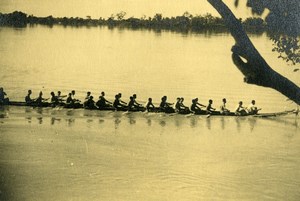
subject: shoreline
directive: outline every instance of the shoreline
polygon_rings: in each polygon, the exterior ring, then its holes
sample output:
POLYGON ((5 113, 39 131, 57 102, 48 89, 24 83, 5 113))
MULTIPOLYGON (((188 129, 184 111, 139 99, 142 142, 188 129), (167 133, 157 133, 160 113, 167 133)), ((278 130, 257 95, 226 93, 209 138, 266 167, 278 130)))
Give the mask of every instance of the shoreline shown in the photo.
MULTIPOLYGON (((171 17, 164 17, 159 12, 152 17, 146 17, 146 16, 139 18, 133 17, 125 18, 127 12, 122 12, 115 14, 113 14, 107 19, 101 17, 98 19, 92 19, 89 15, 85 18, 73 17, 53 17, 52 15, 45 17, 38 17, 18 11, 6 14, 0 13, 0 26, 4 27, 5 26, 11 27, 24 28, 28 26, 41 25, 52 27, 55 25, 60 25, 66 27, 97 27, 106 26, 110 28, 126 28, 134 30, 143 29, 160 31, 161 30, 167 30, 181 32, 185 33, 190 32, 201 32, 205 31, 220 32, 228 32, 223 19, 219 17, 215 17, 208 13, 205 15, 198 15, 194 16, 186 12, 181 16, 171 17)), ((244 20, 240 19, 246 31, 250 33, 260 34, 268 30, 262 18, 254 17, 252 18, 247 18, 244 20)))

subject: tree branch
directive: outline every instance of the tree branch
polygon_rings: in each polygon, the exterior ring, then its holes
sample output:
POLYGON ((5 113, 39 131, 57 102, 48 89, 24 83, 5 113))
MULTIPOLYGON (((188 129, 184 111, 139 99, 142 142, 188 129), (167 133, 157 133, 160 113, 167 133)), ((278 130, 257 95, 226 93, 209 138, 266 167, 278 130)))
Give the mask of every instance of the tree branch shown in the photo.
POLYGON ((235 40, 235 44, 231 50, 233 52, 232 57, 234 63, 238 68, 245 76, 244 81, 250 84, 254 84, 259 86, 268 87, 272 88, 278 91, 299 105, 300 105, 300 88, 295 84, 289 80, 272 69, 267 63, 254 46, 250 40, 243 27, 241 23, 234 15, 228 7, 224 4, 222 0, 207 0, 218 12, 221 15, 235 40), (248 62, 244 62, 241 57, 245 58, 248 62))

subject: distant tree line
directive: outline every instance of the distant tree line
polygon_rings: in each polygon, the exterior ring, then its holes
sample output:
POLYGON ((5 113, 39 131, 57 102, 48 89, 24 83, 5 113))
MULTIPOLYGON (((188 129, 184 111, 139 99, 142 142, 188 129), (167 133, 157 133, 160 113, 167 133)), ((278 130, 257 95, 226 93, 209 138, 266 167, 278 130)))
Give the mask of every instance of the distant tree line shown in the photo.
MULTIPOLYGON (((187 12, 185 12, 182 16, 172 17, 163 17, 162 14, 156 14, 152 17, 148 17, 134 18, 136 17, 125 18, 126 12, 121 12, 110 16, 107 20, 101 17, 98 19, 92 19, 89 15, 85 18, 73 17, 55 17, 51 16, 45 17, 37 17, 32 15, 28 15, 22 12, 16 11, 12 13, 4 14, 0 13, 0 26, 25 27, 28 25, 35 25, 37 24, 50 26, 57 25, 79 27, 84 26, 88 27, 99 26, 107 26, 111 28, 117 27, 121 28, 138 29, 172 30, 185 32, 190 31, 216 30, 223 31, 227 31, 223 18, 212 16, 211 14, 199 15, 194 16, 187 12)), ((260 18, 248 18, 243 21, 240 19, 246 30, 251 32, 261 33, 267 30, 266 28, 264 20, 260 18)))

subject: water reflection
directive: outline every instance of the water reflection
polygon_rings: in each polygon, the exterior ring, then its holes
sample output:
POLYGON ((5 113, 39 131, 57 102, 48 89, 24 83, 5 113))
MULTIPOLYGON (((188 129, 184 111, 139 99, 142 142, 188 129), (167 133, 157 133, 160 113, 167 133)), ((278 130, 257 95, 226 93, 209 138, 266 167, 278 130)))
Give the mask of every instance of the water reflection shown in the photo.
POLYGON ((211 130, 211 119, 212 118, 208 117, 206 119, 206 126, 208 130, 211 130))
POLYGON ((73 126, 75 122, 75 118, 67 118, 66 121, 68 126, 71 127, 73 126))
POLYGON ((73 109, 69 109, 66 111, 66 115, 69 116, 74 116, 75 110, 73 109))
POLYGON ((54 125, 56 121, 57 122, 60 122, 62 120, 60 118, 52 117, 51 118, 51 125, 54 125))
POLYGON ((250 127, 250 131, 253 132, 253 130, 254 130, 257 119, 255 118, 251 118, 251 116, 248 120, 250 127))
POLYGON ((130 125, 136 124, 136 122, 135 115, 133 115, 129 114, 128 117, 130 125))
POLYGON ((176 128, 178 130, 185 130, 189 128, 198 128, 203 131, 223 131, 230 130, 238 133, 245 132, 256 132, 261 127, 257 127, 257 123, 259 122, 265 125, 287 126, 294 128, 295 132, 298 132, 299 128, 299 118, 294 116, 270 118, 242 117, 222 117, 212 116, 208 118, 205 116, 200 116, 194 115, 190 116, 158 114, 154 113, 148 114, 116 112, 104 112, 100 111, 93 112, 81 110, 64 110, 54 110, 51 108, 39 108, 25 107, 18 111, 12 108, 10 112, 7 107, 0 107, 0 117, 1 121, 5 123, 5 119, 10 115, 10 119, 21 116, 27 123, 48 124, 52 126, 60 124, 64 120, 65 125, 70 127, 75 125, 75 119, 79 119, 78 126, 82 124, 88 128, 92 127, 93 123, 98 123, 104 126, 108 125, 113 128, 119 129, 122 121, 124 122, 124 129, 126 132, 126 126, 144 126, 153 127, 154 131, 158 127, 176 128))
POLYGON ((225 119, 226 118, 222 117, 220 118, 221 128, 223 131, 225 128, 225 119))
POLYGON ((166 125, 166 121, 162 119, 159 121, 159 125, 163 127, 167 126, 166 125))
POLYGON ((9 107, 4 106, 0 106, 0 118, 7 118, 8 116, 9 107))
POLYGON ((118 129, 119 125, 121 122, 120 118, 118 117, 116 117, 114 121, 115 129, 116 131, 118 129))
POLYGON ((43 124, 43 117, 41 116, 39 117, 37 117, 38 122, 39 124, 43 124))
POLYGON ((147 125, 150 126, 152 125, 152 122, 150 118, 147 118, 147 125))
POLYGON ((191 117, 193 118, 190 118, 190 127, 193 128, 197 127, 198 125, 198 119, 194 118, 196 117, 191 117))

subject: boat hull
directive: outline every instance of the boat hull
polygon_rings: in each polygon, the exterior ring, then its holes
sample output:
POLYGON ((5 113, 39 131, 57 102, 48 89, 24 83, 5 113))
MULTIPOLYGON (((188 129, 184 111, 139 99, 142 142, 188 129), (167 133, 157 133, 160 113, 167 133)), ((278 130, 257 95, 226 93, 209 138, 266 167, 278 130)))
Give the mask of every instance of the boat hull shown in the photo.
MULTIPOLYGON (((181 112, 177 112, 172 108, 169 109, 164 111, 159 110, 159 108, 154 108, 153 110, 149 110, 148 112, 159 113, 173 114, 174 113, 184 115, 207 115, 208 117, 213 116, 249 116, 265 118, 270 117, 274 117, 281 116, 289 114, 294 114, 298 115, 298 111, 296 110, 292 110, 280 112, 270 113, 249 114, 243 115, 239 115, 235 113, 231 112, 229 113, 223 114, 218 111, 208 112, 204 110, 194 112, 188 111, 181 112)), ((142 107, 129 110, 125 107, 116 108, 112 107, 96 108, 83 108, 83 104, 77 103, 79 104, 69 105, 63 103, 61 104, 55 105, 48 103, 43 103, 39 105, 33 104, 26 104, 25 102, 11 101, 7 104, 1 104, 4 105, 13 106, 34 107, 44 108, 48 107, 58 107, 72 109, 80 109, 78 108, 86 109, 90 110, 111 111, 121 111, 138 112, 142 112, 146 111, 146 108, 142 108, 142 107)))

